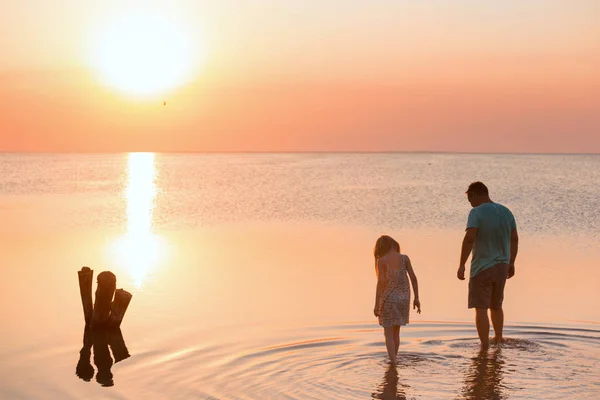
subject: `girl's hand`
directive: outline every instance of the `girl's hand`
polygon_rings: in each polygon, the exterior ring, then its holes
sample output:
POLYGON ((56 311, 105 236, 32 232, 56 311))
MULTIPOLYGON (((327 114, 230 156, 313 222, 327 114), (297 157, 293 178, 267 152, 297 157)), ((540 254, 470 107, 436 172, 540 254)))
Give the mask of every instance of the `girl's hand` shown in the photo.
POLYGON ((415 299, 413 303, 413 309, 417 309, 417 313, 420 314, 421 312, 420 303, 419 299, 415 299))
POLYGON ((375 317, 379 317, 379 311, 377 306, 375 306, 373 311, 375 316, 375 317))

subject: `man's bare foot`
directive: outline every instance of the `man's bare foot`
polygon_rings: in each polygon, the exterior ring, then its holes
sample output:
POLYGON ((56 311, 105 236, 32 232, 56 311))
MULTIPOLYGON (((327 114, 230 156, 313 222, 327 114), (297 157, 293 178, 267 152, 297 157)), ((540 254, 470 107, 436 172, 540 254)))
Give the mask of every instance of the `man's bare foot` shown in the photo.
POLYGON ((484 340, 480 341, 481 347, 482 350, 487 349, 489 348, 490 340, 489 342, 489 338, 488 340, 484 340))

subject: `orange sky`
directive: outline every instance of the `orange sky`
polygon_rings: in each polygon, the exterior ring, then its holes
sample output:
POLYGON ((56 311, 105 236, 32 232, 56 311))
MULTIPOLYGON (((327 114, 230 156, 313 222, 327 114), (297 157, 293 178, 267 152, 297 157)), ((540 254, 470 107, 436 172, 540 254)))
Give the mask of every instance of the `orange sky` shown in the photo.
POLYGON ((91 36, 108 28, 115 18, 136 14, 136 2, 79 0, 43 1, 26 0, 0 5, 0 151, 470 151, 493 152, 600 152, 600 2, 593 0, 526 0, 515 2, 456 0, 451 2, 427 0, 417 2, 405 0, 360 2, 247 0, 144 2, 144 8, 169 15, 189 37, 193 49, 207 48, 187 85, 139 100, 104 84, 87 60, 95 50, 91 36))

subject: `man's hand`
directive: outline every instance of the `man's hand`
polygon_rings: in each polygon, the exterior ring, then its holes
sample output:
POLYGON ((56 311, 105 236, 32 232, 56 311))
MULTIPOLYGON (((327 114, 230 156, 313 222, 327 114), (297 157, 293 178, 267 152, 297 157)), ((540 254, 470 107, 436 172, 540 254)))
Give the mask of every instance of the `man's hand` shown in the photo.
POLYGON ((466 266, 462 265, 458 268, 457 274, 457 278, 460 280, 465 280, 465 267, 466 266))
POLYGON ((515 265, 513 264, 509 264, 509 266, 507 278, 508 279, 512 278, 515 274, 515 265))
POLYGON ((375 306, 373 311, 375 316, 375 317, 379 317, 379 311, 377 306, 375 306))

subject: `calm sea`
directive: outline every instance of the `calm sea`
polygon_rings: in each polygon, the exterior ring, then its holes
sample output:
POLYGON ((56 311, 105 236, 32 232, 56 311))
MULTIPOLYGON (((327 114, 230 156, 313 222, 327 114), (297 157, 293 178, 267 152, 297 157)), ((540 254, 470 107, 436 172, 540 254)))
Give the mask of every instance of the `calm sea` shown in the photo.
POLYGON ((0 282, 0 399, 429 399, 598 399, 600 390, 600 155, 366 154, 164 154, 136 153, 100 155, 0 154, 0 253, 3 276, 0 282), (507 342, 481 353, 467 304, 467 285, 455 276, 469 206, 464 191, 475 179, 487 183, 493 200, 509 207, 516 217, 521 239, 516 276, 507 283, 504 306, 507 342), (375 284, 372 250, 378 235, 390 234, 400 242, 402 251, 410 256, 419 281, 423 314, 411 314, 411 323, 401 329, 400 365, 389 368, 381 329, 372 314, 375 284), (117 275, 117 284, 134 294, 120 331, 86 336, 76 271, 86 264, 97 273, 109 269, 117 275))

